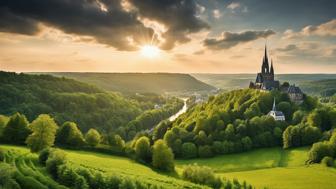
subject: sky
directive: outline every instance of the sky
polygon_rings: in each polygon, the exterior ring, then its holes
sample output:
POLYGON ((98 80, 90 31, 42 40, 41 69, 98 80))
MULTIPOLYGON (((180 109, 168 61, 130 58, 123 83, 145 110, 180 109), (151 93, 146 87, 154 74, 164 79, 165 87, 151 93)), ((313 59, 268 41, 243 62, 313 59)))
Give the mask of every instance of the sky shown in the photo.
POLYGON ((336 0, 330 0, 229 0, 47 0, 0 0, 0 70, 20 72, 163 72, 186 73, 257 73, 260 69, 265 46, 267 46, 269 56, 273 61, 275 73, 336 73, 336 0))

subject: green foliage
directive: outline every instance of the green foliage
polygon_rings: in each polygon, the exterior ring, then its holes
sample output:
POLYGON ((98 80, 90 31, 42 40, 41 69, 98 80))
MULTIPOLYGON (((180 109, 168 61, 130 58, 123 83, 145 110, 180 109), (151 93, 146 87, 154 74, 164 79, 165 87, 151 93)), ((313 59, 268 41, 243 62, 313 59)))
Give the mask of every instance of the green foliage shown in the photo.
POLYGON ((49 173, 54 177, 57 178, 58 172, 58 167, 66 163, 66 155, 63 151, 59 150, 51 150, 50 153, 46 162, 46 168, 49 173))
MULTIPOLYGON (((162 121, 168 118, 179 111, 183 106, 184 105, 183 101, 177 98, 169 98, 166 104, 162 107, 158 109, 154 109, 148 110, 144 112, 138 116, 124 127, 119 128, 119 132, 122 133, 126 133, 124 139, 125 137, 128 141, 134 138, 136 134, 137 133, 144 130, 150 130, 162 121)), ((157 137, 162 137, 164 133, 158 133, 157 129, 156 135, 162 135, 157 137)), ((162 129, 162 124, 158 129, 162 129)), ((166 131, 163 127, 163 131, 159 131, 161 132, 166 131)), ((165 124, 170 124, 168 123, 162 123, 165 124)))
POLYGON ((309 161, 313 163, 320 163, 323 158, 328 156, 332 158, 336 158, 336 133, 335 130, 332 134, 331 138, 327 141, 320 142, 314 143, 309 152, 309 161))
POLYGON ((212 169, 208 167, 204 166, 192 165, 187 165, 183 170, 182 174, 182 178, 189 181, 199 184, 207 185, 212 187, 215 188, 220 188, 222 184, 220 179, 217 177, 215 175, 212 169))
POLYGON ((113 146, 118 148, 119 150, 123 150, 125 146, 125 141, 119 136, 121 135, 111 133, 108 137, 108 142, 110 146, 113 146))
POLYGON ((326 166, 329 167, 333 167, 334 166, 334 162, 333 158, 329 156, 325 156, 321 161, 321 164, 326 166))
POLYGON ((101 137, 98 131, 94 129, 90 129, 86 134, 85 137, 85 141, 88 142, 86 143, 93 147, 98 145, 100 143, 101 139, 101 137))
POLYGON ((84 138, 82 133, 78 128, 75 122, 65 122, 60 128, 57 133, 56 139, 56 143, 61 145, 65 145, 78 147, 83 145, 85 143, 84 138))
POLYGON ((52 149, 50 148, 45 148, 39 152, 39 161, 42 165, 46 165, 46 161, 47 161, 49 156, 51 153, 52 149))
POLYGON ((3 130, 3 132, 2 137, 4 141, 8 143, 19 144, 24 144, 25 141, 27 137, 31 132, 29 128, 28 127, 29 122, 27 120, 25 116, 19 113, 15 113, 15 114, 11 116, 7 124, 3 130))
POLYGON ((50 116, 45 114, 41 114, 31 123, 30 128, 32 130, 32 134, 26 139, 27 146, 31 149, 32 152, 38 152, 45 148, 53 146, 55 139, 56 132, 58 128, 57 124, 54 121, 50 116))
POLYGON ((9 117, 2 115, 0 115, 0 136, 1 138, 2 134, 4 128, 7 124, 9 120, 9 117))
POLYGON ((138 139, 135 144, 135 153, 137 160, 144 162, 145 162, 149 163, 151 160, 151 152, 150 141, 148 137, 144 136, 138 139))
POLYGON ((336 114, 335 115, 335 110, 332 109, 327 107, 322 107, 324 108, 320 108, 316 109, 309 114, 307 118, 307 124, 309 124, 311 126, 317 127, 321 129, 323 131, 329 130, 336 127, 336 121, 334 117, 336 114))
POLYGON ((16 181, 14 177, 16 173, 16 171, 15 167, 9 164, 3 163, 1 161, 0 166, 0 188, 9 189, 20 189, 20 186, 16 181))
POLYGON ((154 143, 153 148, 153 152, 152 163, 153 167, 164 171, 173 171, 174 169, 174 155, 172 151, 163 140, 158 140, 154 143))
POLYGON ((283 147, 285 148, 303 146, 312 144, 320 139, 322 135, 320 129, 316 127, 308 126, 301 123, 297 125, 293 126, 292 125, 286 128, 283 134, 283 147))
POLYGON ((193 158, 197 157, 197 148, 195 144, 190 142, 187 142, 183 144, 182 147, 182 157, 185 158, 193 158))
POLYGON ((118 91, 126 93, 134 93, 138 92, 143 93, 156 93, 173 92, 196 91, 200 91, 204 90, 209 91, 215 89, 215 88, 196 79, 188 74, 164 73, 51 73, 55 75, 63 76, 76 79, 83 82, 92 83, 100 87, 110 91, 118 91))
POLYGON ((19 74, 6 72, 0 72, 0 108, 0 114, 9 115, 19 112, 26 115, 29 121, 31 121, 41 114, 49 114, 53 116, 58 124, 68 121, 74 121, 79 125, 82 132, 86 132, 91 128, 99 128, 99 130, 112 131, 126 124, 140 114, 141 110, 137 102, 129 100, 117 93, 107 92, 90 85, 70 79, 63 78, 59 78, 48 75, 19 74))
POLYGON ((203 146, 199 146, 198 151, 198 153, 199 157, 204 158, 212 157, 213 155, 213 153, 211 147, 209 145, 205 145, 203 146))

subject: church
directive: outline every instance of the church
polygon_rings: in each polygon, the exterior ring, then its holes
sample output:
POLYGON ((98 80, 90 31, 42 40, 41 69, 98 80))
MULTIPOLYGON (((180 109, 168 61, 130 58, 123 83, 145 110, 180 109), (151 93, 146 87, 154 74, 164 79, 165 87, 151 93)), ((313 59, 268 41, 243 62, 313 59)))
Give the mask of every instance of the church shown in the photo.
POLYGON ((274 70, 273 63, 272 59, 270 64, 269 62, 269 59, 267 53, 267 48, 265 45, 265 53, 262 61, 261 72, 257 74, 257 75, 255 83, 251 82, 250 83, 249 88, 264 90, 268 90, 269 91, 275 89, 280 89, 280 82, 276 80, 274 80, 274 70))

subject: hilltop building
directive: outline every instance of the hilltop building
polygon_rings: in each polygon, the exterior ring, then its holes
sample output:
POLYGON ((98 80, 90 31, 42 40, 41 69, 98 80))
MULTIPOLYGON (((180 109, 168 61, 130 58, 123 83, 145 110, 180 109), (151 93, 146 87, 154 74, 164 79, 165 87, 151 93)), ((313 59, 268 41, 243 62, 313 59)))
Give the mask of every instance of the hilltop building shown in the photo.
POLYGON ((250 88, 258 89, 263 90, 268 90, 279 89, 280 87, 280 82, 276 80, 274 80, 274 71, 273 62, 272 60, 270 65, 267 53, 267 48, 265 45, 265 53, 263 59, 261 68, 261 72, 257 74, 256 80, 255 83, 251 82, 250 83, 250 88))
POLYGON ((279 90, 288 94, 291 101, 296 103, 299 104, 303 102, 304 95, 300 88, 294 85, 290 85, 286 82, 282 85, 281 86, 279 81, 274 79, 275 77, 275 73, 272 59, 269 63, 268 53, 267 52, 267 48, 265 45, 265 49, 264 56, 262 62, 261 68, 261 72, 257 73, 257 76, 255 82, 250 81, 249 88, 254 89, 266 91, 277 90, 279 90))
POLYGON ((287 92, 291 101, 296 103, 301 104, 303 101, 303 93, 300 88, 294 85, 292 85, 288 88, 287 92))
POLYGON ((276 110, 275 101, 275 100, 274 98, 273 106, 272 110, 267 114, 272 117, 277 121, 285 121, 285 117, 283 113, 284 112, 278 111, 276 110))

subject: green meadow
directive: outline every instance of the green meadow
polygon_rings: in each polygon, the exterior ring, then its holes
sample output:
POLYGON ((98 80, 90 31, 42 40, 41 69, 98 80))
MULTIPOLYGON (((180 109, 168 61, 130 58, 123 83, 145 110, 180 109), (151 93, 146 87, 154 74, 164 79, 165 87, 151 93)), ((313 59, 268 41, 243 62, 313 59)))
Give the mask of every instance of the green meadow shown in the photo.
POLYGON ((306 165, 307 155, 309 148, 304 147, 289 150, 285 150, 278 148, 261 149, 243 153, 237 154, 219 156, 208 159, 184 160, 177 160, 177 169, 178 171, 182 170, 183 166, 187 164, 197 163, 199 165, 204 165, 213 168, 217 174, 231 179, 236 178, 242 181, 244 180, 258 188, 293 189, 325 189, 336 188, 336 168, 328 168, 319 164, 313 165, 306 165))
MULTIPOLYGON (((207 187, 194 184, 177 178, 177 175, 167 175, 161 172, 157 172, 146 166, 135 162, 127 158, 117 156, 107 155, 91 152, 65 150, 68 159, 69 159, 73 166, 82 166, 93 169, 102 171, 106 174, 116 174, 131 177, 151 183, 156 184, 165 188, 207 188, 207 187)), ((0 148, 7 150, 11 150, 18 154, 21 154, 25 156, 31 156, 33 160, 38 157, 35 155, 31 155, 28 148, 8 145, 0 145, 0 148)))
MULTIPOLYGON (((236 178, 241 181, 245 180, 257 188, 292 189, 323 189, 336 188, 336 169, 325 167, 319 164, 313 165, 306 165, 308 147, 304 147, 288 150, 284 150, 280 148, 276 148, 260 149, 244 153, 218 156, 213 158, 206 159, 176 160, 176 169, 179 175, 186 164, 195 164, 209 166, 215 171, 217 175, 232 179, 236 178)), ((73 165, 82 166, 102 171, 107 174, 118 174, 130 176, 139 179, 148 181, 169 188, 193 187, 200 188, 199 186, 182 180, 175 175, 168 175, 154 170, 144 165, 135 162, 127 158, 90 152, 80 151, 65 150, 68 158, 73 165)), ((6 145, 1 145, 1 148, 14 150, 17 153, 25 155, 29 154, 28 148, 6 145)))

